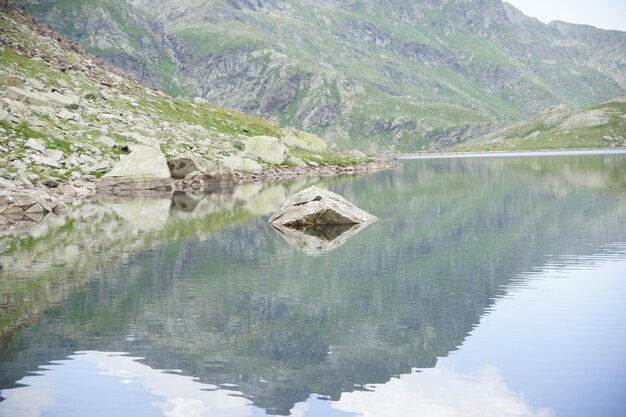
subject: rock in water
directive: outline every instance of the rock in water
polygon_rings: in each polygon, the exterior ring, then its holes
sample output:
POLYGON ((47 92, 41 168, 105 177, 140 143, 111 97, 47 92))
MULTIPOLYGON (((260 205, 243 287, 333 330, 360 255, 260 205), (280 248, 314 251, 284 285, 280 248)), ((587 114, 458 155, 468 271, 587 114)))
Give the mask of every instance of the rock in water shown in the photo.
POLYGON ((270 224, 277 226, 283 226, 304 231, 308 229, 331 225, 349 225, 375 222, 378 218, 362 210, 351 203, 338 194, 312 186, 299 192, 289 199, 283 205, 269 220, 270 224))

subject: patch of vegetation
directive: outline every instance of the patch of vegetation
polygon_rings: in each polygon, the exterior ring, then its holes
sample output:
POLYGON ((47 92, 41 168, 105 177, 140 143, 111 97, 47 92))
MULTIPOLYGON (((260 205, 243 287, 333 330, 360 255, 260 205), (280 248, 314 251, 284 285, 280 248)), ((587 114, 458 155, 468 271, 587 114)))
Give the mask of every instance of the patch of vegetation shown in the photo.
POLYGON ((371 162, 371 158, 357 158, 336 152, 329 151, 323 152, 314 152, 302 149, 291 149, 291 155, 305 161, 313 161, 321 165, 339 165, 341 166, 359 164, 357 163, 371 162))
POLYGON ((189 47, 202 56, 206 56, 230 49, 258 49, 263 43, 263 34, 250 28, 250 27, 244 24, 231 22, 224 25, 218 25, 186 28, 176 33, 178 38, 189 47))
POLYGON ((208 130, 231 135, 240 134, 250 136, 266 135, 280 137, 281 130, 264 119, 246 114, 235 110, 223 108, 212 104, 196 104, 184 99, 170 98, 151 98, 145 97, 138 101, 141 106, 159 114, 161 120, 177 123, 183 122, 192 125, 199 125, 208 130))

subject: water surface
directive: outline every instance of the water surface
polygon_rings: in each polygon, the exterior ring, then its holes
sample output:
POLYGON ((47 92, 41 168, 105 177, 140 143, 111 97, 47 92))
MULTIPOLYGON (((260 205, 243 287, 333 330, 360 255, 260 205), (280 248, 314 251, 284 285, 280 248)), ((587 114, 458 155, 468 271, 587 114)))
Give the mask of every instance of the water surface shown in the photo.
POLYGON ((0 415, 259 416, 263 415, 332 416, 462 415, 467 416, 614 416, 626 413, 623 389, 626 384, 626 328, 624 300, 626 293, 626 155, 601 155, 405 160, 398 169, 365 176, 317 181, 382 219, 339 244, 314 252, 293 246, 267 225, 267 218, 286 197, 310 184, 305 182, 240 187, 234 195, 175 196, 174 200, 92 201, 31 238, 6 237, 0 273, 3 315, 0 325, 0 415))

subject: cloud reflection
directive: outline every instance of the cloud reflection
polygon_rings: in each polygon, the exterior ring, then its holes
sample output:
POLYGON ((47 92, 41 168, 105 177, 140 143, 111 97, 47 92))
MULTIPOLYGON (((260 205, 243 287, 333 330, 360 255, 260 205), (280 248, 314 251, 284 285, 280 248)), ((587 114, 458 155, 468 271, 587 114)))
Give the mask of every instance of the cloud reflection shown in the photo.
POLYGON ((479 374, 474 376, 460 374, 451 369, 439 367, 427 369, 389 381, 385 384, 373 386, 371 391, 359 391, 343 394, 338 402, 333 403, 333 408, 343 411, 355 413, 363 417, 427 416, 432 417, 479 417, 492 416, 507 417, 511 416, 540 417, 549 417, 553 415, 549 409, 535 409, 526 403, 521 395, 512 391, 505 383, 495 366, 487 366, 482 369, 479 374))
MULTIPOLYGON (((130 412, 139 411, 139 415, 163 415, 169 417, 248 417, 252 411, 251 402, 240 396, 233 396, 241 393, 230 390, 222 390, 215 386, 201 383, 191 377, 157 370, 138 362, 138 358, 126 356, 121 353, 86 351, 71 356, 66 360, 59 361, 34 375, 28 376, 17 382, 26 386, 4 390, 0 393, 5 399, 0 405, 0 416, 15 416, 36 417, 49 413, 53 415, 76 416, 94 415, 98 404, 88 401, 95 395, 109 404, 123 403, 119 406, 130 412)), ((106 413, 111 410, 99 410, 106 413)))

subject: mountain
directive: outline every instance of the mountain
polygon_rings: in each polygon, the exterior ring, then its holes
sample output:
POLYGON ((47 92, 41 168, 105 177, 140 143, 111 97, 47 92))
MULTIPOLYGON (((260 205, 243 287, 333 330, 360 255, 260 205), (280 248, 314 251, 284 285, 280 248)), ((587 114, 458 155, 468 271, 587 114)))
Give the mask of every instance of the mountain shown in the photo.
POLYGON ((145 82, 174 94, 197 95, 226 106, 269 117, 274 123, 312 130, 341 145, 354 145, 373 150, 414 150, 440 148, 448 137, 462 140, 494 130, 494 124, 525 119, 557 104, 579 107, 593 106, 626 92, 626 33, 558 22, 544 24, 499 0, 194 0, 182 2, 171 0, 19 0, 21 4, 43 22, 81 43, 90 51, 145 82))
POLYGON ((582 148, 626 147, 626 97, 622 96, 590 108, 580 109, 574 109, 563 105, 555 106, 526 121, 519 122, 486 135, 471 139, 451 148, 458 151, 495 150, 524 150, 582 148))

